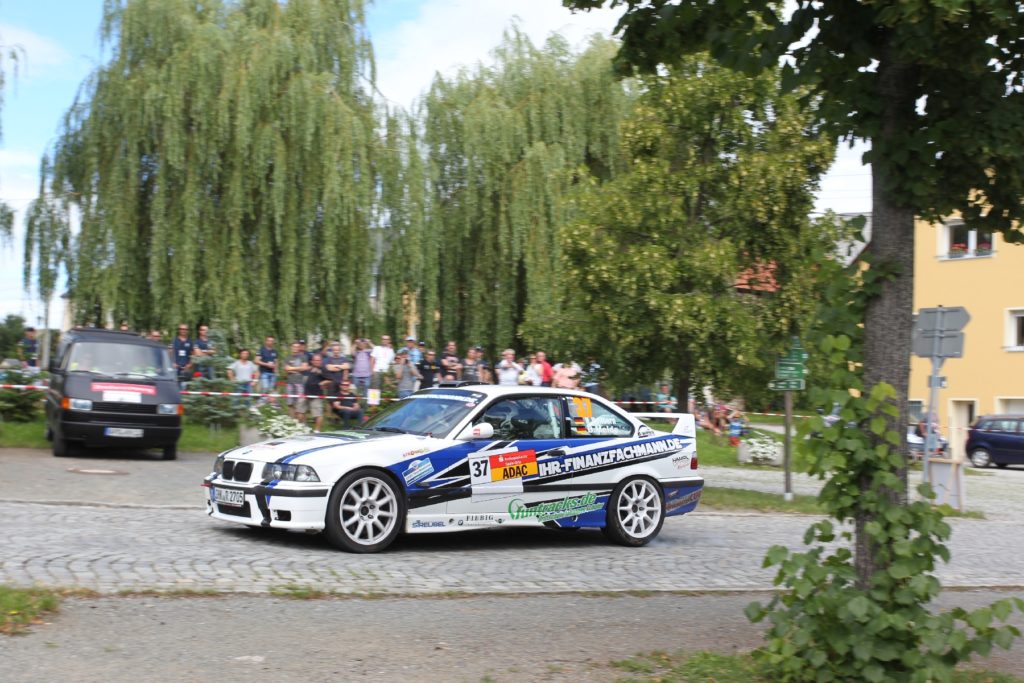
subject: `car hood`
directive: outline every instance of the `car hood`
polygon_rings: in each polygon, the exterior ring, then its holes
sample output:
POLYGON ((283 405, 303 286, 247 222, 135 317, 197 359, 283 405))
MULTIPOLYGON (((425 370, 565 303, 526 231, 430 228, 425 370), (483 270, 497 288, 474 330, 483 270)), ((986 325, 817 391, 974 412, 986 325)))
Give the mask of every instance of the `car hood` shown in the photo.
POLYGON ((376 451, 384 450, 400 454, 421 445, 425 441, 437 442, 438 440, 423 436, 363 430, 322 434, 315 434, 273 439, 258 443, 237 448, 226 454, 227 458, 260 462, 276 462, 287 459, 288 463, 302 456, 315 454, 329 457, 344 456, 354 451, 353 446, 366 446, 376 451))

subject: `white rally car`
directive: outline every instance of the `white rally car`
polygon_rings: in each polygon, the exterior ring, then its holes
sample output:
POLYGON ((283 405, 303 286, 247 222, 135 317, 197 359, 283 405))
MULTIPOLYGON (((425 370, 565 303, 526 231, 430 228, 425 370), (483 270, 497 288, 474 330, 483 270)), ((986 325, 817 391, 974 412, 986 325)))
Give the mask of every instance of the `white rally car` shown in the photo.
POLYGON ((354 552, 375 552, 387 548, 399 533, 438 533, 502 526, 599 527, 615 542, 632 546, 644 545, 659 533, 665 517, 694 510, 705 482, 698 474, 693 416, 686 414, 656 414, 676 420, 671 433, 655 431, 637 418, 656 416, 629 414, 596 396, 578 391, 531 387, 506 387, 462 382, 425 390, 387 406, 360 429, 274 440, 230 450, 217 457, 213 472, 206 478, 208 515, 217 519, 249 525, 325 533, 334 546, 354 552))

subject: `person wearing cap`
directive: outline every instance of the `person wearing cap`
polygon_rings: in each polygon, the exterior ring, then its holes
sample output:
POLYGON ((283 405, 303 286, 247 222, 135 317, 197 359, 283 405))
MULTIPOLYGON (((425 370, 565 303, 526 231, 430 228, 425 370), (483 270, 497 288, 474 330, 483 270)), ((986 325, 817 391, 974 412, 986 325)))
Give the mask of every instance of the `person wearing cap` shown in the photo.
POLYGON ((405 340, 405 349, 408 355, 409 362, 417 366, 423 359, 423 354, 421 349, 417 347, 415 338, 409 335, 405 340))
POLYGON ((363 413, 357 396, 353 390, 352 384, 348 380, 344 380, 338 385, 337 398, 332 400, 331 405, 333 411, 339 418, 343 429, 360 427, 363 421, 363 413))
POLYGON ((397 397, 400 399, 406 398, 415 392, 417 380, 422 378, 416 366, 409 359, 409 355, 406 349, 402 348, 397 353, 395 359, 395 374, 397 378, 397 397))

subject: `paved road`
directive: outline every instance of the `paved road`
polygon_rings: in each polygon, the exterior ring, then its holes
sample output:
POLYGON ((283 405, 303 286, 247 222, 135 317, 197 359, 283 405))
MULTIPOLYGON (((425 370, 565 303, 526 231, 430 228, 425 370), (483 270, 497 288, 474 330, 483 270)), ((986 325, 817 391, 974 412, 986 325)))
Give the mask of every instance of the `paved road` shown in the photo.
MULTIPOLYGON (((776 543, 798 548, 811 518, 803 516, 704 512, 668 519, 657 541, 640 550, 609 545, 598 531, 569 532, 544 529, 508 529, 401 538, 390 552, 368 557, 333 551, 321 537, 247 528, 205 517, 199 482, 213 458, 194 454, 172 463, 135 458, 56 459, 36 451, 1 451, 0 462, 6 472, 0 498, 0 536, 6 539, 0 566, 0 583, 88 588, 103 592, 155 589, 215 590, 221 592, 267 592, 299 586, 346 594, 372 593, 425 594, 449 591, 480 593, 652 590, 770 589, 772 572, 759 567, 766 550, 776 543), (118 474, 81 474, 105 470, 118 474)), ((953 519, 952 563, 936 572, 946 586, 1024 586, 1024 534, 1018 519, 994 520, 953 519)), ((732 470, 704 471, 710 482, 729 481, 732 470)), ((777 479, 775 472, 757 471, 740 475, 777 479)))

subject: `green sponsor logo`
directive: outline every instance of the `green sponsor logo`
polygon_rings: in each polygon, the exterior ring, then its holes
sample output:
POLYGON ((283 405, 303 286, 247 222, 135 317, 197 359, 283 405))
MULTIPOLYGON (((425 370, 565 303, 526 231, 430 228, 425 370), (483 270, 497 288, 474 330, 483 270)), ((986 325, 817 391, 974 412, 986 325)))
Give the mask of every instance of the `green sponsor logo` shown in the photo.
POLYGON ((520 520, 534 517, 543 522, 582 514, 601 509, 604 505, 598 502, 595 493, 589 493, 576 497, 566 497, 559 501, 537 503, 528 507, 521 499, 514 499, 509 503, 508 510, 512 520, 520 520))

